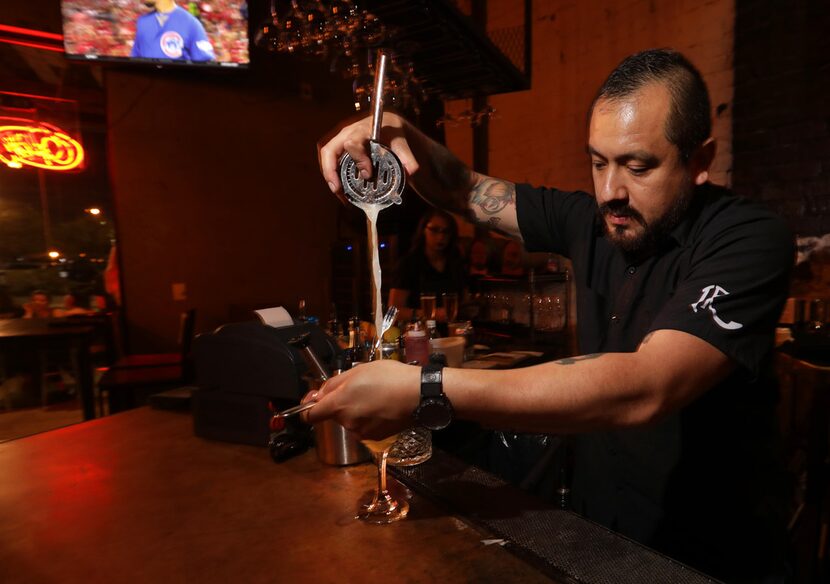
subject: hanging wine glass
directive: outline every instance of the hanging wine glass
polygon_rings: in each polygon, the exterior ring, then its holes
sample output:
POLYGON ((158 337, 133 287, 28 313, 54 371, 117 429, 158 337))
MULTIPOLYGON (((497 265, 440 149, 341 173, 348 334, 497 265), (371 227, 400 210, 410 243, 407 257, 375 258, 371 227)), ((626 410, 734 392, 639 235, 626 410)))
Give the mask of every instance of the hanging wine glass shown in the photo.
POLYGON ((333 0, 329 2, 328 13, 328 33, 330 39, 335 40, 351 35, 359 23, 358 13, 356 8, 351 0, 333 0))
POLYGON ((323 58, 328 54, 326 16, 326 10, 318 0, 313 2, 307 2, 298 10, 303 20, 303 52, 306 56, 318 58, 323 58))
POLYGON ((360 43, 364 46, 370 47, 375 46, 382 42, 385 38, 386 34, 386 27, 378 17, 365 10, 362 14, 362 21, 360 26, 356 33, 360 43))
POLYGON ((344 54, 348 59, 347 63, 344 67, 343 72, 343 76, 347 78, 355 79, 361 75, 362 67, 359 61, 351 51, 349 55, 344 54))
MULTIPOLYGON (((353 0, 270 0, 268 14, 254 35, 254 45, 272 52, 295 54, 316 58, 326 58, 330 56, 330 72, 341 71, 344 77, 352 80, 355 110, 362 111, 369 109, 373 71, 371 59, 366 63, 362 61, 362 52, 386 43, 395 36, 395 30, 389 30, 377 16, 365 10, 359 10, 353 0)), ((401 68, 394 58, 384 88, 385 97, 389 105, 419 114, 419 105, 427 96, 414 73, 410 62, 401 68)), ((402 41, 395 45, 405 54, 409 53, 402 41)))
POLYGON ((270 14, 256 32, 254 39, 254 44, 267 50, 276 52, 278 44, 279 34, 281 26, 280 18, 277 9, 276 0, 271 0, 270 5, 270 14))
POLYGON ((400 108, 405 99, 406 87, 407 81, 405 71, 398 66, 394 59, 394 55, 392 55, 386 77, 386 81, 384 91, 384 103, 388 104, 392 107, 400 108))
POLYGON ((303 17, 302 12, 296 2, 296 0, 292 0, 290 8, 281 20, 277 43, 277 51, 281 52, 294 53, 301 49, 303 41, 303 17))
POLYGON ((356 112, 370 110, 371 102, 371 97, 374 87, 374 73, 373 52, 368 50, 366 67, 358 69, 358 74, 354 77, 352 85, 354 107, 356 112))
POLYGON ((406 86, 404 94, 404 101, 402 105, 403 109, 410 110, 417 116, 420 116, 420 105, 426 98, 426 94, 420 81, 415 74, 413 62, 408 62, 406 69, 406 86))

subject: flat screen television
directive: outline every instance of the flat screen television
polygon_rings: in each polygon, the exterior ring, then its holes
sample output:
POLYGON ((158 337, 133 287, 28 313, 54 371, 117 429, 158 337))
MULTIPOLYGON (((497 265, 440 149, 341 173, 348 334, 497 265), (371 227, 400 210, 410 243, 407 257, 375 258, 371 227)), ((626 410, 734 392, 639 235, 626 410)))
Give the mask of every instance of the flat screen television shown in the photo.
POLYGON ((246 67, 249 63, 248 18, 247 0, 61 0, 64 43, 67 57, 91 61, 134 62, 166 66, 177 65, 216 67, 246 67))

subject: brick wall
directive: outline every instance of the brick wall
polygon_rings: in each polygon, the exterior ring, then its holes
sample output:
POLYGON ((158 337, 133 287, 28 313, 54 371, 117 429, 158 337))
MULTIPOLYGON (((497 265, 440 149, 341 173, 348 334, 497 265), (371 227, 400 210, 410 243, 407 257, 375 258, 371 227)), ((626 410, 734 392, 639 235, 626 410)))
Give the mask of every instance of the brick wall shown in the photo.
MULTIPOLYGON (((713 108, 722 112, 715 117, 714 130, 719 146, 712 179, 719 184, 729 184, 731 163, 731 116, 733 93, 732 69, 734 5, 731 0, 700 2, 695 0, 607 2, 587 2, 575 0, 536 0, 533 4, 532 88, 528 91, 492 96, 489 101, 498 111, 490 123, 489 174, 511 180, 591 191, 590 167, 585 152, 587 111, 594 94, 608 73, 628 54, 651 47, 673 47, 685 53, 702 72, 710 88, 713 108)), ((519 26, 515 3, 509 0, 491 0, 488 4, 488 30, 519 26)), ((459 125, 447 125, 447 143, 465 162, 471 159, 470 127, 459 125)), ((457 114, 471 105, 467 99, 447 103, 448 114, 457 114)))
POLYGON ((738 0, 736 6, 735 39, 734 186, 739 193, 759 198, 787 218, 795 232, 802 236, 830 233, 830 65, 830 4, 825 0, 794 0, 785 3, 771 0, 738 0))
MULTIPOLYGON (((825 0, 795 0, 785 3, 768 0, 738 0, 736 7, 735 39, 734 188, 741 194, 759 199, 787 219, 806 252, 816 237, 830 233, 830 76, 830 4, 825 0)), ((830 250, 824 248, 796 267, 790 293, 797 297, 830 297, 830 250)))

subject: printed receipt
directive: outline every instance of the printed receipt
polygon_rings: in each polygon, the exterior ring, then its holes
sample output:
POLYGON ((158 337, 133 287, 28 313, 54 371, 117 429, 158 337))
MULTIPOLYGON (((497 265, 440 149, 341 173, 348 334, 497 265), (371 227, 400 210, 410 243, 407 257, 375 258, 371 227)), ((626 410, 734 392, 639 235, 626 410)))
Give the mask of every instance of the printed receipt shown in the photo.
POLYGON ((263 323, 263 324, 277 328, 293 325, 293 320, 287 310, 281 306, 268 308, 253 311, 256 312, 255 313, 263 323))

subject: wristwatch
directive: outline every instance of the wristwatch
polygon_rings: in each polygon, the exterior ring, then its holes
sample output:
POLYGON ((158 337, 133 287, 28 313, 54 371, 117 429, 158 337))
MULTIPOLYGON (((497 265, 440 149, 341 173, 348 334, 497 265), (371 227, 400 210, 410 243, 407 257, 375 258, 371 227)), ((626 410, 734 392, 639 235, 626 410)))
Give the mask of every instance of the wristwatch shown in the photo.
POLYGON ((451 403, 443 391, 443 365, 430 363, 422 367, 421 374, 421 400, 413 415, 416 421, 422 426, 430 430, 440 430, 448 427, 453 418, 453 409, 451 403))

